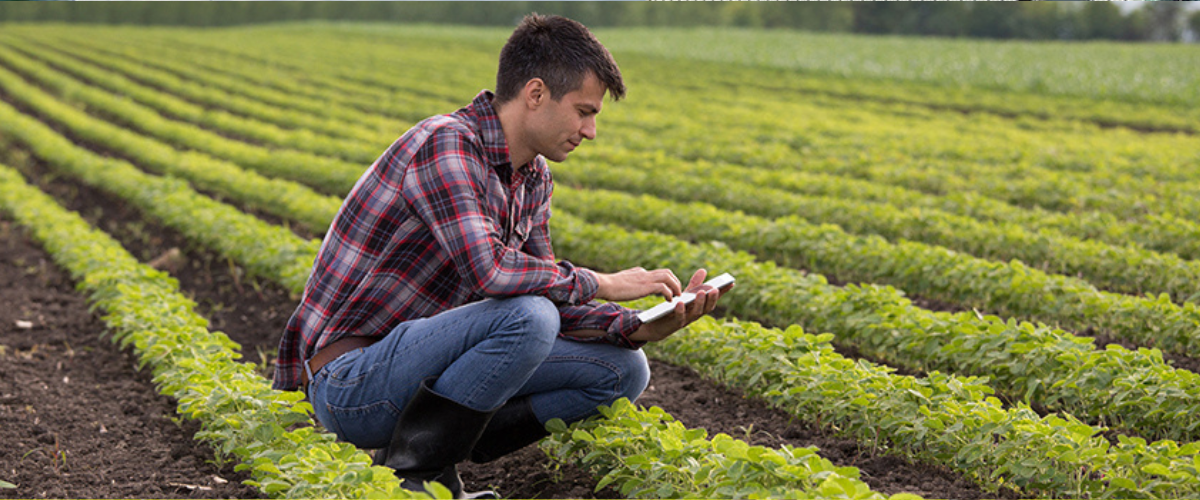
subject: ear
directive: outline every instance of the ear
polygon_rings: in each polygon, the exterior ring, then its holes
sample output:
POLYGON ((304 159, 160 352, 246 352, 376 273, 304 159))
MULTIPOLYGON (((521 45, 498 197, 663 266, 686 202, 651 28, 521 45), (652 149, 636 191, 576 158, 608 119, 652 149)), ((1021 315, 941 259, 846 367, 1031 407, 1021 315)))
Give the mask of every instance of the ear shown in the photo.
POLYGON ((541 78, 531 78, 525 85, 522 92, 523 97, 527 107, 532 110, 541 106, 544 102, 550 98, 549 90, 541 78))

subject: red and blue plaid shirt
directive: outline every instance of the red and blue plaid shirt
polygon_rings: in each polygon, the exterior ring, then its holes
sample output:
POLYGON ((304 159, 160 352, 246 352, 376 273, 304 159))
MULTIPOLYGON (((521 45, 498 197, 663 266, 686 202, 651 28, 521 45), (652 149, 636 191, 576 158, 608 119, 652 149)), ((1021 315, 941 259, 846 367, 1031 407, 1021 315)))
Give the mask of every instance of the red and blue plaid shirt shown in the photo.
POLYGON ((471 104, 451 114, 429 117, 405 133, 361 176, 336 215, 322 244, 300 304, 289 321, 281 341, 273 387, 289 391, 298 388, 304 362, 330 343, 348 336, 383 337, 403 321, 426 317, 484 298, 531 294, 544 296, 559 304, 563 336, 581 329, 605 330, 607 336, 579 340, 607 342, 631 348, 639 347, 627 337, 641 325, 634 311, 616 304, 593 301, 598 286, 595 273, 563 261, 555 263, 548 227, 553 182, 545 159, 540 156, 514 171, 498 115, 491 104, 492 92, 482 91, 471 104))

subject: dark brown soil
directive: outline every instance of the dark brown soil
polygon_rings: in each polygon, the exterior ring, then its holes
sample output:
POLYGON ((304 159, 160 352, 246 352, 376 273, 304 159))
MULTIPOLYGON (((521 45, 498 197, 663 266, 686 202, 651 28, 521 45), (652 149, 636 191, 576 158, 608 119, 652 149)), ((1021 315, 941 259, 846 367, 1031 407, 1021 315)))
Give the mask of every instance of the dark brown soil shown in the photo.
POLYGON ((132 358, 103 336, 104 326, 88 309, 83 296, 75 291, 69 278, 8 219, 0 219, 0 336, 0 444, 0 479, 17 485, 16 489, 0 489, 2 498, 260 498, 256 490, 240 483, 247 475, 233 472, 231 463, 221 468, 213 464, 214 451, 192 439, 199 425, 174 418, 174 401, 156 394, 148 373, 135 370, 132 358))

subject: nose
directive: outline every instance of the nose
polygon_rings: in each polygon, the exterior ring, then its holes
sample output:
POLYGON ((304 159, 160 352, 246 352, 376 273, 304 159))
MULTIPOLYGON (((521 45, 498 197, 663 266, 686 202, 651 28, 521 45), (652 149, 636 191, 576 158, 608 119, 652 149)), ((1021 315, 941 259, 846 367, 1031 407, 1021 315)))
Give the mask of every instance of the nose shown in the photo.
POLYGON ((596 136, 596 121, 594 116, 590 116, 585 118, 583 126, 580 132, 586 139, 590 140, 594 140, 596 136))

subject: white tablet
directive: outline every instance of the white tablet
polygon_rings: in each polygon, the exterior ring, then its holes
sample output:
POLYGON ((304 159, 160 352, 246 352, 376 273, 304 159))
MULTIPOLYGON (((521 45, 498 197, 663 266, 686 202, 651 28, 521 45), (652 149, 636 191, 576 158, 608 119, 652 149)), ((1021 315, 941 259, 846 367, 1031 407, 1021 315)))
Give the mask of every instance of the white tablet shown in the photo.
MULTIPOLYGON (((638 318, 644 323, 653 321, 669 314, 674 310, 676 303, 682 302, 685 304, 691 303, 696 297, 694 293, 686 292, 668 302, 664 302, 649 309, 643 311, 638 314, 638 318)), ((724 273, 707 281, 704 283, 720 289, 734 283, 735 279, 730 273, 724 273)))

